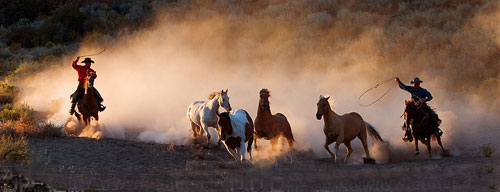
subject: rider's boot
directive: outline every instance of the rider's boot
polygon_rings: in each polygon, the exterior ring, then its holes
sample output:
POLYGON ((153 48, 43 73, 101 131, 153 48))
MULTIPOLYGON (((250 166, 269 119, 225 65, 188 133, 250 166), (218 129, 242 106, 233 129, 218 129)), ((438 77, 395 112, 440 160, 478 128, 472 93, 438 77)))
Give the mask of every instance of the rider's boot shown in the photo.
POLYGON ((75 109, 76 103, 72 103, 70 111, 69 110, 70 115, 73 115, 75 113, 75 109))
POLYGON ((99 111, 101 112, 105 110, 106 108, 107 107, 102 104, 99 104, 99 111))

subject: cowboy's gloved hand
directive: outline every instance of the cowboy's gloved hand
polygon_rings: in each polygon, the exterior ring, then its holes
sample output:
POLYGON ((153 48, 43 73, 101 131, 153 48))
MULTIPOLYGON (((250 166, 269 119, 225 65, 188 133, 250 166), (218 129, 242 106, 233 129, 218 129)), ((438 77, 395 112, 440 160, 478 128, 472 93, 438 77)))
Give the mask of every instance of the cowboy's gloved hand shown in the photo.
POLYGON ((76 59, 77 63, 79 60, 80 56, 77 56, 76 59))

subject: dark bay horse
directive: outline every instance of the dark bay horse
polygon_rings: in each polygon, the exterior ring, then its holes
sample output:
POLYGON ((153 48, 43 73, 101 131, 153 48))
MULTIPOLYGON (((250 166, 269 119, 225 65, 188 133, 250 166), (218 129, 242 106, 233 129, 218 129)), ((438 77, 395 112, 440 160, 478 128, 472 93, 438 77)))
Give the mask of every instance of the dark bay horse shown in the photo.
POLYGON ((270 107, 269 101, 270 93, 267 89, 262 89, 260 92, 260 97, 258 109, 257 116, 255 120, 255 133, 254 138, 255 148, 257 148, 257 139, 262 138, 270 141, 272 147, 274 148, 279 138, 282 136, 286 138, 289 146, 293 147, 294 140, 292 132, 291 127, 287 119, 283 114, 279 113, 273 115, 271 112, 270 107))
POLYGON ((420 141, 426 145, 430 158, 432 158, 431 149, 431 136, 435 137, 443 152, 443 156, 447 156, 447 150, 445 150, 442 144, 440 136, 437 132, 438 128, 433 120, 428 113, 424 112, 419 106, 417 106, 413 100, 408 100, 410 101, 405 101, 406 106, 405 109, 405 121, 406 125, 410 126, 412 133, 412 135, 415 141, 415 151, 416 149, 415 155, 419 155, 418 142, 420 141))
POLYGON ((94 117, 98 122, 99 118, 98 114, 99 110, 99 105, 97 100, 95 97, 95 91, 93 86, 96 75, 93 73, 89 73, 86 80, 84 84, 85 92, 84 96, 79 99, 77 107, 78 107, 78 112, 75 112, 75 115, 80 122, 81 122, 82 120, 85 125, 86 126, 90 124, 91 117, 94 117))

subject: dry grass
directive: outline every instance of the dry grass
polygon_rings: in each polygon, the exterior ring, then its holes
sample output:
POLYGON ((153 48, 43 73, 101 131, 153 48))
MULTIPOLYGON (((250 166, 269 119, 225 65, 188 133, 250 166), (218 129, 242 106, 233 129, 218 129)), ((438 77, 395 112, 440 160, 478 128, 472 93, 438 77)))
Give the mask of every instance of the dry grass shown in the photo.
POLYGON ((499 186, 495 183, 490 183, 489 185, 489 189, 497 189, 498 187, 499 186))
POLYGON ((1 122, 0 123, 0 134, 14 136, 44 137, 52 138, 57 137, 63 137, 63 127, 54 125, 50 123, 46 123, 44 119, 35 111, 27 104, 18 104, 16 105, 6 104, 0 115, 1 122))
POLYGON ((493 144, 484 144, 486 145, 482 145, 480 149, 482 154, 486 157, 491 157, 494 153, 496 150, 496 146, 493 144))
POLYGON ((487 173, 491 173, 490 174, 494 172, 495 168, 496 167, 488 166, 486 169, 487 173))
POLYGON ((7 162, 24 162, 28 163, 30 159, 30 153, 29 151, 27 139, 24 137, 16 137, 9 135, 1 135, 0 138, 0 162, 4 163, 7 162))

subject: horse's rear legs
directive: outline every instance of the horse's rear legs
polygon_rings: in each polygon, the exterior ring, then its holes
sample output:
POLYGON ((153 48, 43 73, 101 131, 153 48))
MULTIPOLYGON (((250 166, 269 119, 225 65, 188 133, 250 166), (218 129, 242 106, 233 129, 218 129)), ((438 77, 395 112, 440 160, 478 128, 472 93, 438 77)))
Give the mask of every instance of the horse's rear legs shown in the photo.
POLYGON ((199 126, 197 125, 193 122, 191 122, 191 126, 193 134, 192 133, 193 137, 197 138, 195 137, 197 137, 200 130, 199 126))

